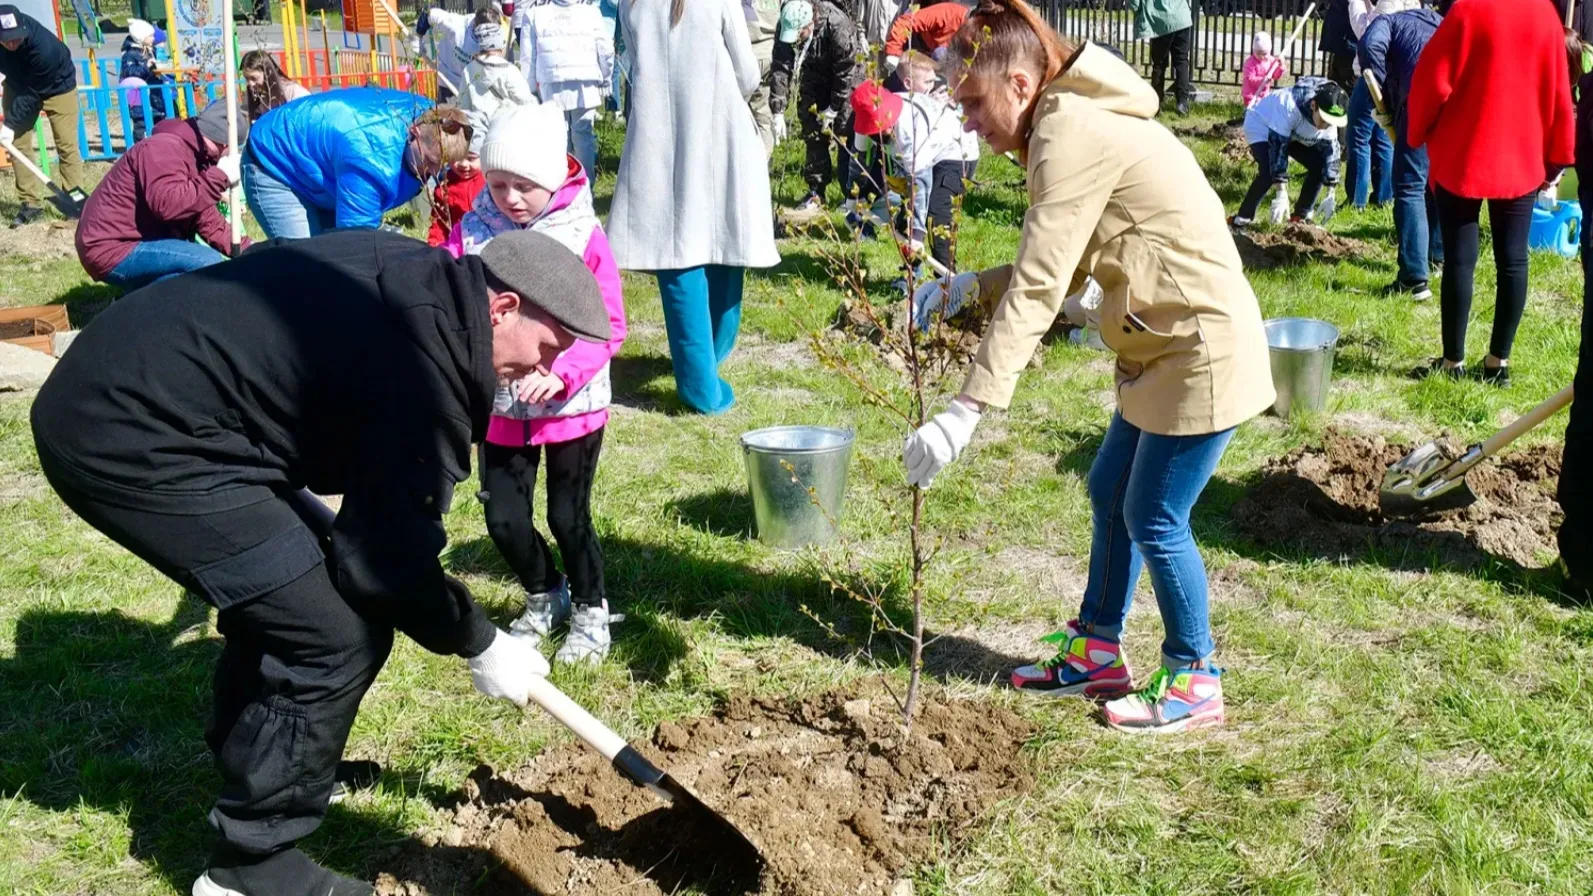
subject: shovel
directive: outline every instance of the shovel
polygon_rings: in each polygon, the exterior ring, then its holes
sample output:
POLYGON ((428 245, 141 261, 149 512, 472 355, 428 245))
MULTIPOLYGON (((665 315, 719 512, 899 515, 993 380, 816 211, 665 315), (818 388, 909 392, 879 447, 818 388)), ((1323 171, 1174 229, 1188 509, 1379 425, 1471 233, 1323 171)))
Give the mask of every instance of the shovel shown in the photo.
POLYGON ((53 202, 61 213, 69 218, 75 219, 80 217, 87 197, 79 187, 69 191, 65 190, 43 173, 37 165, 24 153, 18 150, 10 141, 2 146, 13 160, 50 187, 53 195, 53 202))
POLYGON ((655 766, 619 736, 546 679, 537 677, 529 692, 530 699, 614 765, 619 772, 634 783, 647 788, 666 801, 697 829, 691 839, 708 845, 726 858, 727 868, 738 880, 756 879, 766 866, 766 861, 756 846, 727 819, 709 807, 671 776, 655 766))
POLYGON ((1393 464, 1386 473, 1380 495, 1380 506, 1384 516, 1406 516, 1438 512, 1466 507, 1477 499, 1465 480, 1466 474, 1485 458, 1493 456, 1518 438, 1539 425, 1573 400, 1573 386, 1567 386, 1529 411, 1482 443, 1472 445, 1458 458, 1451 460, 1434 441, 1424 444, 1393 464))

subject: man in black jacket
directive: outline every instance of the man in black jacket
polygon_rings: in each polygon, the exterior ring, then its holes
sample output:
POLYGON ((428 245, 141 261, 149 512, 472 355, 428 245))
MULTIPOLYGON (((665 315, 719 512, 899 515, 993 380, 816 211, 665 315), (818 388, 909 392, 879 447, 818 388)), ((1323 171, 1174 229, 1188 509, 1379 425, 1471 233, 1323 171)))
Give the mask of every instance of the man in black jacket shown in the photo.
POLYGON ((1322 24, 1318 46, 1319 51, 1328 55, 1328 79, 1336 83, 1348 93, 1353 91, 1356 78, 1354 68, 1357 51, 1357 41, 1351 24, 1347 0, 1326 0, 1321 9, 1322 24))
POLYGON ((798 115, 806 151, 804 177, 811 193, 801 208, 805 211, 822 210, 827 186, 835 175, 830 156, 831 141, 837 144, 838 181, 845 199, 851 179, 853 163, 849 145, 852 139, 851 93, 864 77, 856 25, 842 9, 827 0, 791 0, 783 5, 770 75, 770 109, 775 116, 782 115, 789 99, 791 77, 796 67, 798 43, 808 41, 802 60, 798 100, 798 115))
POLYGON ((470 475, 471 446, 485 435, 497 383, 545 368, 575 340, 607 341, 610 326, 594 279, 579 257, 546 235, 523 230, 497 237, 479 257, 455 258, 405 237, 378 231, 348 231, 254 248, 237 259, 135 291, 97 316, 58 364, 33 404, 32 423, 41 468, 55 490, 80 517, 218 609, 217 627, 225 639, 207 738, 222 774, 222 792, 209 817, 220 841, 193 892, 199 896, 348 896, 371 888, 318 867, 294 846, 323 819, 336 767, 362 697, 384 663, 396 628, 433 652, 465 656, 478 691, 522 704, 547 665, 537 650, 496 627, 438 560, 453 486, 470 475), (336 516, 300 490, 344 495, 336 516))
MULTIPOLYGON (((0 5, 0 75, 4 75, 3 97, 0 101, 0 144, 15 144, 19 152, 34 152, 34 129, 40 114, 48 116, 60 161, 55 178, 67 190, 86 187, 81 155, 77 144, 78 114, 76 71, 68 49, 51 30, 10 4, 0 5)), ((16 228, 43 216, 48 186, 31 174, 24 174, 19 166, 13 166, 22 205, 10 227, 16 228)))

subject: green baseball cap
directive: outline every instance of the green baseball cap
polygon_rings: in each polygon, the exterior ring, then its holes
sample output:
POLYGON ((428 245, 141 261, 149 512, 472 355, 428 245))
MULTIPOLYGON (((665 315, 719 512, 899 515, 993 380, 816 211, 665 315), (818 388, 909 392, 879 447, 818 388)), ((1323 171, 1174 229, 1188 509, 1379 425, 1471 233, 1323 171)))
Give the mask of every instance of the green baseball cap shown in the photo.
POLYGON ((1347 123, 1347 108, 1348 96, 1338 84, 1329 82, 1318 89, 1314 99, 1316 110, 1328 124, 1337 127, 1345 127, 1347 123))
POLYGON ((813 22, 814 14, 812 4, 806 0, 788 0, 781 9, 777 37, 778 41, 788 43, 795 42, 803 29, 813 22))

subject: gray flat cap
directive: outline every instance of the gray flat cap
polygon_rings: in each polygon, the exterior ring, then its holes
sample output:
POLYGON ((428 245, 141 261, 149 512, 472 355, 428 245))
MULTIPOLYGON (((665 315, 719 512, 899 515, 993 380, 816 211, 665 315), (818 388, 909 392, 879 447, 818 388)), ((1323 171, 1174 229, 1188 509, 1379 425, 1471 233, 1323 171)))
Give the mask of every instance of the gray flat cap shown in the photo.
MULTIPOLYGON (((209 103, 197 116, 198 129, 202 135, 223 146, 228 145, 227 120, 227 108, 225 102, 217 100, 209 103)), ((250 128, 250 123, 246 110, 239 108, 236 117, 237 140, 240 148, 246 143, 250 128)))
POLYGON ((480 254, 480 259, 492 277, 519 295, 522 300, 543 311, 580 340, 600 343, 609 341, 611 334, 610 320, 595 278, 580 257, 554 238, 531 230, 516 230, 493 237, 480 254))

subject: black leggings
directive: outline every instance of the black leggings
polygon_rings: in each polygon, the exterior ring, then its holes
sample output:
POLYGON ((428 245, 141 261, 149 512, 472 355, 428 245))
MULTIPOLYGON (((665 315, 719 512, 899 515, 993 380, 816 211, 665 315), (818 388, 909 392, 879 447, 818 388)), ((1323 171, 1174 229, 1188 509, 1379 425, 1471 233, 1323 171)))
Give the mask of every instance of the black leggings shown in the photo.
POLYGON ((934 164, 927 210, 928 234, 926 242, 930 245, 932 257, 942 265, 949 269, 953 268, 955 236, 953 229, 956 198, 965 192, 965 176, 969 173, 962 161, 945 161, 934 164))
MULTIPOLYGON (((1464 362, 1466 337, 1473 296, 1475 271, 1480 252, 1479 221, 1482 200, 1459 197, 1436 185, 1434 191, 1445 253, 1441 291, 1443 356, 1451 362, 1464 362)), ((1487 199, 1492 235, 1493 251, 1497 272, 1496 305, 1489 353, 1501 360, 1509 358, 1526 302, 1528 273, 1528 242, 1535 192, 1509 200, 1487 199)))
POLYGON ((529 593, 544 593, 558 588, 561 578, 546 539, 535 529, 533 500, 541 454, 546 453, 548 523, 564 561, 573 600, 577 605, 594 606, 605 599, 602 552, 591 518, 590 497, 603 437, 602 428, 579 439, 540 446, 512 447, 489 444, 484 445, 483 484, 488 494, 485 506, 487 531, 523 586, 529 593))
MULTIPOLYGON (((1303 217, 1313 209, 1326 175, 1329 161, 1325 149, 1309 147, 1297 142, 1289 141, 1286 153, 1306 167, 1306 175, 1294 204, 1293 215, 1303 217)), ((1275 145, 1265 141, 1250 145, 1250 151, 1258 169, 1237 212, 1237 217, 1252 221, 1258 213, 1260 204, 1276 183, 1287 185, 1287 180, 1276 181, 1273 174, 1275 145)))

